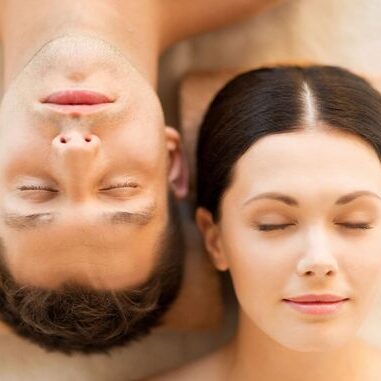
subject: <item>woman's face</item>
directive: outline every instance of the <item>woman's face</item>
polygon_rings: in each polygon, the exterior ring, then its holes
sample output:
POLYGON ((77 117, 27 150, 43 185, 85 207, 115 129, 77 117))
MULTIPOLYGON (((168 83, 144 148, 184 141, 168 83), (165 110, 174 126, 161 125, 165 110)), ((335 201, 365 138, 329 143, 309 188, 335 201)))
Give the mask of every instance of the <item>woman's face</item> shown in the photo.
POLYGON ((247 318, 274 340, 289 348, 302 351, 324 351, 344 344, 354 337, 367 314, 378 288, 381 265, 381 165, 375 151, 365 142, 356 136, 323 128, 315 131, 300 131, 267 136, 255 143, 236 164, 232 184, 226 191, 221 202, 221 218, 216 226, 204 210, 198 210, 198 221, 205 236, 207 247, 219 270, 230 270, 243 317, 247 318))

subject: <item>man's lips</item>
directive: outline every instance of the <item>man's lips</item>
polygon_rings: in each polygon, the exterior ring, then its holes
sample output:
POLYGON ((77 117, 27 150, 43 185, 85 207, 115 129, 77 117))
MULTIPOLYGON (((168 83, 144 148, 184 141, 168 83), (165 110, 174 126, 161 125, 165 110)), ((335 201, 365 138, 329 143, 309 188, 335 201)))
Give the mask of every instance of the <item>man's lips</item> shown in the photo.
POLYGON ((45 98, 41 100, 41 103, 47 106, 55 112, 74 116, 92 114, 102 110, 109 105, 110 105, 116 100, 101 93, 89 90, 77 89, 67 89, 69 90, 59 91, 52 93, 45 98))
POLYGON ((339 311, 343 305, 349 300, 349 298, 343 297, 337 295, 327 294, 314 295, 310 294, 311 295, 305 295, 284 299, 282 300, 293 309, 303 313, 314 315, 332 314, 339 311))
POLYGON ((89 106, 110 103, 114 102, 109 97, 103 94, 93 91, 87 90, 69 89, 71 90, 58 91, 51 94, 42 100, 42 103, 49 104, 65 106, 89 106))

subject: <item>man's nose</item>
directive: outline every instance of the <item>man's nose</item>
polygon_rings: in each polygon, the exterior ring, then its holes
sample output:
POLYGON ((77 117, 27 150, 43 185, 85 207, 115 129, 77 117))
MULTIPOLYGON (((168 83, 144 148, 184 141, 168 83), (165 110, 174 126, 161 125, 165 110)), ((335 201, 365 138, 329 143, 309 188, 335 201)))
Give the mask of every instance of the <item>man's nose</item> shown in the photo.
POLYGON ((100 142, 99 138, 95 135, 86 132, 70 131, 71 132, 62 133, 55 137, 52 142, 53 148, 58 155, 65 156, 73 155, 82 156, 95 156, 98 151, 100 146, 100 142))
POLYGON ((54 138, 52 142, 53 150, 55 157, 55 165, 57 170, 60 174, 63 184, 69 194, 76 198, 83 197, 87 189, 89 189, 89 183, 94 177, 101 145, 99 137, 90 133, 71 131, 70 132, 62 133, 54 138))
POLYGON ((312 230, 307 234, 305 246, 302 254, 298 261, 296 271, 299 276, 307 277, 324 277, 337 275, 338 265, 334 245, 329 239, 328 233, 324 231, 324 228, 318 228, 312 230))

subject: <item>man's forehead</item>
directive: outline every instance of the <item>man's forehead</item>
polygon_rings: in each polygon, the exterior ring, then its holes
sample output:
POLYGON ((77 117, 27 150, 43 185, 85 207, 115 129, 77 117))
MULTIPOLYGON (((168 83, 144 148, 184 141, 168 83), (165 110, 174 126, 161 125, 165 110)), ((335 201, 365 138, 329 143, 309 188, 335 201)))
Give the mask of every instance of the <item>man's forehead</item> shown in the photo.
POLYGON ((7 229, 11 232, 4 237, 4 256, 11 272, 21 283, 44 287, 55 287, 65 281, 78 281, 85 285, 104 287, 122 287, 144 281, 156 262, 158 245, 161 240, 163 230, 166 227, 159 223, 140 225, 131 229, 124 223, 116 225, 112 224, 99 227, 69 228, 52 227, 52 229, 38 228, 19 231, 7 229))

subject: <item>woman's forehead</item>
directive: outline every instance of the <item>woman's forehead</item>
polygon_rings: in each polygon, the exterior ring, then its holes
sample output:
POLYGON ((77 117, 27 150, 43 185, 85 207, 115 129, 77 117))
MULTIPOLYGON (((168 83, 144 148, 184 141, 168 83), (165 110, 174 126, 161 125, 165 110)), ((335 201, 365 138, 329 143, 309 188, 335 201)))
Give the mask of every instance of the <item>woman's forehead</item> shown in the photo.
POLYGON ((336 129, 323 129, 319 127, 313 130, 299 129, 284 133, 270 134, 261 138, 250 147, 241 158, 238 162, 245 162, 246 158, 252 160, 258 165, 263 165, 267 163, 274 165, 281 165, 293 160, 301 164, 323 160, 327 155, 331 158, 344 158, 353 157, 358 160, 362 157, 372 160, 379 159, 375 150, 364 138, 357 135, 336 129), (298 159, 303 158, 303 160, 298 159))
POLYGON ((259 188, 268 183, 280 186, 289 183, 296 182, 296 184, 308 182, 308 180, 320 182, 311 185, 316 186, 323 186, 330 181, 334 180, 338 183, 346 181, 349 186, 352 182, 355 184, 361 182, 365 184, 375 182, 381 185, 381 170, 380 161, 375 150, 364 140, 356 135, 340 132, 321 131, 317 130, 312 132, 302 130, 286 133, 269 135, 254 143, 251 147, 238 161, 234 171, 233 182, 242 183, 255 182, 259 188))

